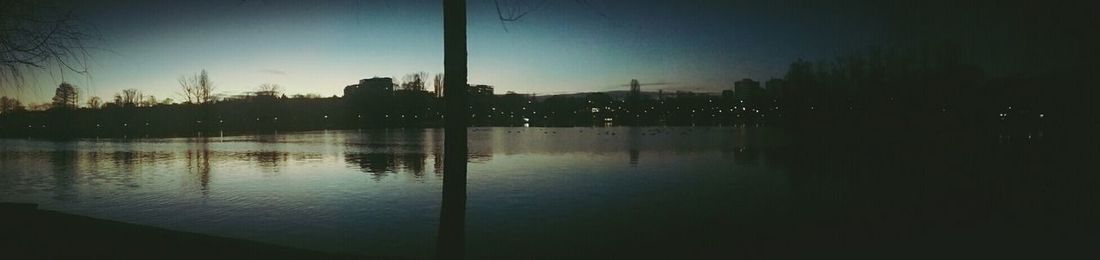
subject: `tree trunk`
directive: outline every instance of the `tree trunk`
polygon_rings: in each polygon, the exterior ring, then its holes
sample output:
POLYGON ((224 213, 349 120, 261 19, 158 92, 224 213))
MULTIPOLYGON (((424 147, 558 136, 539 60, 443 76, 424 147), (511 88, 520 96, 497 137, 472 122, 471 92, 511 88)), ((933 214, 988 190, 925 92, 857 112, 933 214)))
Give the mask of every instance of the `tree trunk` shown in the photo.
POLYGON ((464 234, 466 194, 467 152, 467 132, 466 128, 467 106, 467 67, 466 0, 443 0, 444 44, 444 80, 445 124, 444 157, 442 200, 436 252, 438 259, 462 259, 464 255, 464 234))

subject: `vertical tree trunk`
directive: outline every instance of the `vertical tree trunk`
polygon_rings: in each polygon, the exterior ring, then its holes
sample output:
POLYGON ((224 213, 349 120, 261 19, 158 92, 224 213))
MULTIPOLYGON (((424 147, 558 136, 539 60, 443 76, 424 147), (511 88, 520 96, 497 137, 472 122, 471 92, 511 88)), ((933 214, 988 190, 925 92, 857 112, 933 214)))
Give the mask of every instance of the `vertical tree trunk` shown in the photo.
POLYGON ((442 193, 442 201, 437 243, 437 259, 462 259, 464 255, 464 234, 466 194, 467 152, 467 132, 466 128, 467 106, 466 98, 467 84, 466 0, 443 0, 444 44, 444 95, 445 109, 444 174, 442 193))

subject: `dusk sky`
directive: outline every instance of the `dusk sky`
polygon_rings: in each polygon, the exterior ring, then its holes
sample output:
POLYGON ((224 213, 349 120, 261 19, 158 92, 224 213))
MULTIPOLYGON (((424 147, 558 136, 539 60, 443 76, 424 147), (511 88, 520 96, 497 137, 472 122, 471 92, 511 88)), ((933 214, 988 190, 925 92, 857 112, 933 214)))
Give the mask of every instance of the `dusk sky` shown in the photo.
MULTIPOLYGON (((500 24, 492 0, 469 0, 469 83, 495 85, 499 94, 508 91, 541 94, 620 90, 633 78, 645 83, 668 83, 645 88, 713 92, 731 88, 733 81, 743 78, 763 80, 782 76, 790 62, 799 58, 816 61, 870 45, 903 43, 927 36, 927 31, 949 23, 952 31, 936 32, 939 37, 956 38, 961 44, 986 46, 974 55, 986 63, 1003 64, 1000 49, 1020 49, 1016 46, 993 45, 989 42, 1017 39, 1013 44, 1029 44, 1033 32, 1041 32, 1056 8, 1038 10, 1025 5, 970 4, 960 7, 949 5, 873 5, 861 0, 822 5, 798 1, 595 1, 588 5, 552 0, 517 23, 500 24)), ((97 28, 102 40, 92 42, 90 75, 58 74, 58 69, 35 72, 22 89, 0 89, 4 95, 17 96, 31 103, 47 102, 62 79, 81 87, 83 100, 92 96, 109 97, 123 89, 135 88, 160 99, 171 98, 179 101, 177 77, 207 69, 220 94, 233 95, 253 90, 262 83, 280 84, 288 94, 341 95, 343 87, 360 79, 377 76, 401 78, 404 74, 421 71, 433 74, 442 72, 442 15, 440 0, 378 1, 236 1, 150 0, 146 1, 76 1, 65 6, 97 28)), ((1031 54, 1018 53, 1018 60, 1031 54)))

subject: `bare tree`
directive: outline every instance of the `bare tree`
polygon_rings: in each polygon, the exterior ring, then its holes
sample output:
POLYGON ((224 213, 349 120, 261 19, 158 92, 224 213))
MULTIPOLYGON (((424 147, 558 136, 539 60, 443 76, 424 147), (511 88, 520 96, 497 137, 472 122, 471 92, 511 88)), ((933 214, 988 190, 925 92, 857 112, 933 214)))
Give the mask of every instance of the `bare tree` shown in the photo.
POLYGON ((152 95, 151 95, 142 99, 141 104, 141 106, 146 107, 152 107, 158 104, 156 97, 152 95))
POLYGON ((206 71, 202 70, 197 81, 198 83, 198 92, 197 99, 202 104, 214 103, 212 102, 216 101, 216 96, 214 92, 214 83, 209 77, 206 71))
POLYGON ((264 83, 257 87, 256 94, 258 96, 266 96, 275 97, 281 95, 282 89, 280 85, 269 83, 264 83))
POLYGON ((56 108, 67 109, 77 109, 79 101, 79 96, 77 88, 73 85, 66 82, 62 82, 55 91, 55 95, 52 99, 52 107, 56 108))
POLYGON ((213 82, 209 77, 206 71, 202 70, 200 74, 195 74, 189 77, 187 76, 180 76, 178 79, 182 92, 178 93, 186 99, 185 103, 198 104, 206 104, 214 102, 216 100, 216 96, 214 92, 215 87, 213 82))
POLYGON ((197 103, 197 81, 197 77, 190 77, 181 75, 178 79, 181 89, 180 95, 184 97, 184 103, 194 104, 197 103))
POLYGON ((87 75, 89 56, 85 43, 95 38, 90 27, 70 12, 42 1, 6 0, 0 10, 0 88, 11 86, 22 86, 24 74, 30 70, 45 69, 55 65, 61 71, 66 70, 87 75))
POLYGON ((124 89, 121 93, 117 93, 114 98, 114 104, 125 107, 134 107, 138 106, 141 102, 143 98, 143 94, 139 90, 135 89, 124 89))
POLYGON ((443 97, 443 93, 445 85, 444 84, 444 74, 440 73, 434 76, 433 82, 434 92, 437 98, 438 97, 443 97))
POLYGON ((89 108, 96 109, 100 108, 102 105, 102 100, 101 98, 97 96, 93 96, 87 101, 87 105, 89 108))
POLYGON ((425 81, 428 76, 427 72, 417 72, 419 73, 414 73, 404 76, 403 81, 404 81, 401 85, 402 89, 406 90, 415 91, 424 91, 426 88, 426 83, 425 81))

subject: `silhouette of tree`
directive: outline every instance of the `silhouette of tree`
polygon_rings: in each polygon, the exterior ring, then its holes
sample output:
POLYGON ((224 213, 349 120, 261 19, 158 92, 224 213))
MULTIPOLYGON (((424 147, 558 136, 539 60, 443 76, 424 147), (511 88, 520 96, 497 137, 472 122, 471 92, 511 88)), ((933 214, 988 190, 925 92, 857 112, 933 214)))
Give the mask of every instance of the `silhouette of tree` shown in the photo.
POLYGON ((151 95, 147 97, 146 96, 143 100, 142 98, 141 105, 143 107, 152 107, 156 105, 157 105, 158 102, 155 96, 151 95))
POLYGON ((23 75, 30 69, 45 69, 54 64, 61 70, 67 70, 86 75, 89 58, 85 42, 94 38, 84 23, 71 13, 42 1, 6 0, 0 10, 0 88, 7 86, 20 86, 23 82, 23 75))
POLYGON ((433 83, 434 92, 436 97, 443 97, 444 87, 445 87, 444 82, 444 74, 440 73, 434 76, 433 83))
POLYGON ((24 109, 23 106, 19 100, 15 98, 12 98, 5 96, 0 97, 0 114, 6 114, 16 112, 24 109))
POLYGON ((206 71, 202 70, 199 76, 198 81, 198 91, 197 100, 202 104, 206 104, 214 102, 216 98, 214 91, 215 87, 213 81, 209 77, 206 71))
POLYGON ((121 93, 117 93, 114 98, 114 103, 119 106, 126 107, 137 107, 141 103, 143 98, 143 94, 139 90, 135 89, 124 89, 121 93))
POLYGON ((55 95, 52 100, 52 108, 69 109, 77 109, 79 101, 79 96, 78 91, 75 86, 69 83, 63 82, 59 86, 56 90, 55 95))
POLYGON ((102 100, 101 98, 97 96, 92 96, 87 102, 87 107, 93 109, 97 109, 101 107, 102 105, 102 100))
POLYGON ((279 85, 270 83, 264 83, 257 87, 256 94, 258 96, 276 97, 280 95, 282 91, 282 89, 279 85))
POLYGON ((426 87, 426 83, 425 81, 428 76, 427 72, 417 72, 419 73, 414 73, 404 76, 403 81, 401 85, 402 89, 412 91, 425 91, 426 87))
POLYGON ((214 102, 216 100, 216 96, 214 92, 215 87, 213 82, 209 77, 206 71, 202 70, 199 74, 195 74, 189 77, 187 76, 181 76, 177 79, 182 91, 180 95, 186 99, 185 103, 198 104, 206 104, 214 102))
POLYGON ((185 99, 184 103, 194 104, 198 103, 197 85, 198 85, 196 77, 181 76, 178 78, 178 82, 181 88, 181 92, 179 94, 185 99))

